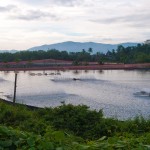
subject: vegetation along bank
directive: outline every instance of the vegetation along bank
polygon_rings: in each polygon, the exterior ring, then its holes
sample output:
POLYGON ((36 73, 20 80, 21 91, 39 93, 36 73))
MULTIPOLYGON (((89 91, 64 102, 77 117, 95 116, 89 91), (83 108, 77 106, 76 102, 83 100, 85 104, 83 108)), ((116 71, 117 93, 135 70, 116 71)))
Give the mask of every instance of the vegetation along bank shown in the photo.
POLYGON ((150 147, 150 121, 148 118, 147 120, 142 117, 137 117, 132 120, 121 121, 113 118, 104 118, 102 110, 98 111, 93 110, 89 110, 88 106, 82 105, 77 106, 69 105, 64 105, 54 108, 35 109, 31 108, 21 105, 17 104, 13 106, 0 100, 0 149, 23 150, 29 150, 27 149, 36 150, 95 150, 99 149, 114 150, 118 149, 119 150, 135 149, 148 150, 150 147))

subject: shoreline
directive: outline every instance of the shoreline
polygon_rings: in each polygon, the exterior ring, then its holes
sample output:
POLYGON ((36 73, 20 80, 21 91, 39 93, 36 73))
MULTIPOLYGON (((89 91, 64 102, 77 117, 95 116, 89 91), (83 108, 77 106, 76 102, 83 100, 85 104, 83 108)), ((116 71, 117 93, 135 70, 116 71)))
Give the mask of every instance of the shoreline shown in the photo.
POLYGON ((150 69, 150 63, 145 63, 143 64, 109 64, 99 65, 95 65, 79 66, 53 66, 43 67, 45 66, 39 67, 11 67, 7 68, 7 67, 2 68, 1 66, 0 71, 22 71, 39 70, 126 70, 143 69, 150 69))
POLYGON ((19 103, 15 103, 15 104, 11 101, 10 101, 0 98, 0 102, 1 102, 11 105, 17 106, 21 106, 26 107, 30 109, 44 109, 46 107, 40 107, 29 105, 19 103))

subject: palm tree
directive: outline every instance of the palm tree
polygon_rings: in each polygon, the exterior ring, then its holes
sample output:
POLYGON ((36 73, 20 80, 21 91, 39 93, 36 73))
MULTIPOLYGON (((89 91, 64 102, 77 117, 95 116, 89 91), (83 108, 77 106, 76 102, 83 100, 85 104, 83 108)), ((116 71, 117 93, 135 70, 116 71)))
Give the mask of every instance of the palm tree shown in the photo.
POLYGON ((88 50, 89 53, 92 53, 93 51, 92 47, 91 49, 90 47, 88 50))

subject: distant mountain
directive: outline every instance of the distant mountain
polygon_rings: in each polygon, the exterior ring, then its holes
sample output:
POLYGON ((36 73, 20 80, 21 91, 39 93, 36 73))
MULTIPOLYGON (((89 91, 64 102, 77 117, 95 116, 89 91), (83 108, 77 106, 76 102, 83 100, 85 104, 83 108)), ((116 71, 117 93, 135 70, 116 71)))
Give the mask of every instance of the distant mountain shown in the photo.
POLYGON ((45 51, 53 49, 56 49, 61 51, 76 52, 83 50, 81 49, 89 50, 87 49, 91 48, 93 49, 93 53, 100 52, 106 53, 109 49, 111 51, 113 49, 117 49, 118 45, 123 45, 125 47, 131 46, 135 46, 139 43, 128 43, 112 44, 105 44, 101 43, 87 42, 82 43, 80 42, 75 42, 70 41, 66 42, 58 43, 55 44, 45 45, 33 47, 27 50, 32 51, 43 50, 45 51))
POLYGON ((18 52, 18 50, 0 50, 0 53, 14 53, 18 52))

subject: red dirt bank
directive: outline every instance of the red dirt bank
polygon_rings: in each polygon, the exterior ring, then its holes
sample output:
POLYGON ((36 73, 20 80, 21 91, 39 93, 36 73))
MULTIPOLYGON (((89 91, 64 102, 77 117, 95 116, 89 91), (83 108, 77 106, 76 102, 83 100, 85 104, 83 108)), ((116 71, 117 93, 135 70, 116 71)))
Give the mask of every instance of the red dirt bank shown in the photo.
POLYGON ((71 66, 73 65, 65 66, 66 65, 62 66, 49 66, 33 67, 8 67, 10 68, 4 67, 0 67, 0 71, 20 71, 37 70, 101 70, 106 69, 104 70, 111 69, 109 70, 118 69, 123 69, 121 70, 128 69, 150 69, 150 63, 146 63, 142 64, 106 64, 100 65, 92 64, 85 66, 71 66))

